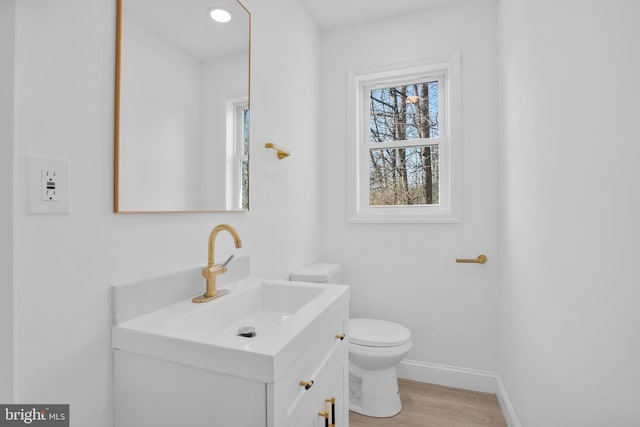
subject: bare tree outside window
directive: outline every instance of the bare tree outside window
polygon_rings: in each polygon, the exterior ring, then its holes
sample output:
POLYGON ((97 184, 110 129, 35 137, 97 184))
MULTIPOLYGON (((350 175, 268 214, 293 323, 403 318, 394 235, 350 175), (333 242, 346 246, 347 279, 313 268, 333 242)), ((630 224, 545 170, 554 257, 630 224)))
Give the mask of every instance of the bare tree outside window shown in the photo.
POLYGON ((396 205, 439 205, 439 145, 431 143, 427 140, 439 137, 438 110, 439 106, 438 93, 438 81, 428 81, 401 86, 372 89, 370 95, 369 201, 370 206, 396 205))

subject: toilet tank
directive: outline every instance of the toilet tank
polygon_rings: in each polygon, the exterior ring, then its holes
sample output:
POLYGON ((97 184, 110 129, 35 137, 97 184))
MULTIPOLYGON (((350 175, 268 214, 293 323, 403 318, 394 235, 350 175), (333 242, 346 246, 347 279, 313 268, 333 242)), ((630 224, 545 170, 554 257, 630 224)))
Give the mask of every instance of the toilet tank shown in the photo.
POLYGON ((340 265, 331 263, 318 262, 306 266, 291 273, 290 276, 290 281, 297 281, 319 283, 326 283, 337 284, 341 283, 341 273, 342 269, 340 265))

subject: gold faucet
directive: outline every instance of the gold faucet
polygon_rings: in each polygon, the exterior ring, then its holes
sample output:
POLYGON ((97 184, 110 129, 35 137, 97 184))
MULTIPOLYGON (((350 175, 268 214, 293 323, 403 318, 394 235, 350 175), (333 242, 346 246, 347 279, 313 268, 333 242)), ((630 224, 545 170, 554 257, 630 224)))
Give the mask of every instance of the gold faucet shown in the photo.
POLYGON ((241 248, 242 244, 239 236, 236 230, 231 226, 226 224, 222 224, 216 226, 210 233, 208 241, 208 266, 202 269, 202 274, 206 281, 206 290, 204 294, 191 300, 195 303, 203 303, 227 294, 229 291, 224 289, 216 290, 216 276, 224 273, 227 271, 226 264, 230 261, 231 257, 222 265, 214 264, 214 252, 215 240, 219 232, 224 230, 230 233, 233 237, 236 248, 241 248))

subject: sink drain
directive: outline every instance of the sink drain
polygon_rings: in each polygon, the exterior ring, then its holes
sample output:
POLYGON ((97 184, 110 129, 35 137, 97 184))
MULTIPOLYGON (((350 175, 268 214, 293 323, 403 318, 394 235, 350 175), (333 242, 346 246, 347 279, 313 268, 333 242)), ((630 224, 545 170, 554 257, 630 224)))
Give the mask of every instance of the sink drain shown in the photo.
POLYGON ((246 337, 247 338, 251 338, 256 336, 256 329, 250 326, 247 326, 239 328, 238 332, 238 336, 246 337))

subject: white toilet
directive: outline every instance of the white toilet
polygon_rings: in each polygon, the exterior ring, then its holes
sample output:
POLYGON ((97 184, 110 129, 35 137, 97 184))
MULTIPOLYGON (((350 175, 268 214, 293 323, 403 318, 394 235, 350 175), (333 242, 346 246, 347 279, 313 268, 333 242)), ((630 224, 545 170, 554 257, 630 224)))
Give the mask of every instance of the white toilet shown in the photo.
MULTIPOLYGON (((370 319, 350 319, 348 332, 349 344, 349 406, 352 411, 372 417, 390 417, 399 413, 402 409, 397 382, 396 367, 412 346, 410 331, 402 325, 382 320, 370 319)), ((330 263, 314 263, 291 273, 290 280, 295 281, 322 283, 340 283, 341 266, 330 263)))

